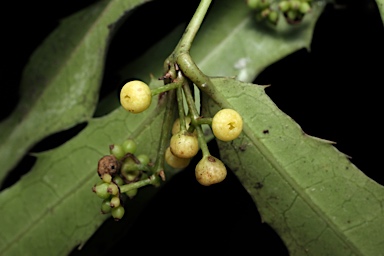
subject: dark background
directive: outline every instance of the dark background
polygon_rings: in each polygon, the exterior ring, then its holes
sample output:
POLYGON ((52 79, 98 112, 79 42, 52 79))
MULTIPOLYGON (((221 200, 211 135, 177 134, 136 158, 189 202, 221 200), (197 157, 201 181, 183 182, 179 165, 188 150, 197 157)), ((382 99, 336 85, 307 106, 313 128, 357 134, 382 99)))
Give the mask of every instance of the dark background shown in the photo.
MULTIPOLYGON (((384 184, 383 172, 379 165, 382 153, 382 127, 380 123, 382 116, 382 103, 383 69, 381 64, 384 58, 384 36, 383 25, 374 0, 362 1, 338 1, 338 5, 328 5, 317 23, 310 52, 301 50, 270 66, 254 82, 273 85, 266 91, 278 107, 299 123, 305 132, 311 135, 337 142, 336 147, 349 156, 354 164, 377 182, 384 184)), ((251 251, 262 255, 273 254, 286 255, 287 251, 278 236, 266 224, 262 224, 254 203, 231 172, 223 183, 208 188, 198 185, 194 178, 192 162, 191 167, 181 173, 159 192, 134 224, 129 224, 128 234, 120 239, 109 228, 123 225, 108 220, 98 235, 112 237, 116 244, 104 243, 92 238, 83 249, 83 255, 109 254, 122 247, 128 252, 176 252, 231 254, 243 255, 251 251)), ((2 29, 0 68, 1 91, 0 96, 0 120, 10 114, 18 100, 18 88, 22 70, 32 52, 57 25, 59 20, 95 1, 84 1, 67 0, 47 2, 23 1, 7 1, 2 7, 1 25, 2 29)), ((107 60, 106 71, 101 91, 106 94, 120 85, 110 87, 117 79, 113 73, 122 63, 119 52, 136 49, 126 54, 134 59, 149 46, 182 21, 188 21, 200 1, 183 1, 184 15, 171 16, 170 22, 155 22, 181 8, 176 0, 150 2, 142 7, 130 19, 130 25, 123 25, 121 31, 128 29, 139 41, 128 38, 119 32, 112 42, 107 60), (153 22, 136 24, 135 19, 140 20, 145 16, 153 22)), ((56 134, 41 142, 32 149, 40 151, 58 146, 80 131, 83 126, 77 126, 71 130, 56 134)), ((35 159, 27 155, 6 182, 8 187, 33 165, 35 159)), ((215 143, 211 142, 209 146, 213 154, 218 154, 215 143)), ((75 249, 71 255, 81 255, 75 249)))

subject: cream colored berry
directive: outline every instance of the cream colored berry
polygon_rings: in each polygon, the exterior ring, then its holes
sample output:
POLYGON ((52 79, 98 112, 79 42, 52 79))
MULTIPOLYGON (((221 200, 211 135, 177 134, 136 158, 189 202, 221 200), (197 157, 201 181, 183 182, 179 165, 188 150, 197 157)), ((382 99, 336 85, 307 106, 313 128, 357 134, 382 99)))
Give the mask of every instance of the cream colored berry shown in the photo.
POLYGON ((148 85, 141 81, 135 80, 127 83, 122 87, 120 94, 120 102, 124 109, 132 113, 139 113, 144 111, 150 106, 152 98, 151 91, 148 85))
MULTIPOLYGON (((173 135, 179 132, 180 130, 180 118, 178 118, 174 121, 172 129, 172 135, 173 135)), ((191 122, 191 119, 188 115, 186 118, 185 116, 186 129, 190 128, 189 127, 191 122)))
POLYGON ((225 166, 222 161, 217 158, 210 155, 209 156, 203 157, 198 163, 195 168, 195 175, 197 180, 201 185, 208 186, 218 183, 222 182, 226 177, 227 175, 227 171, 225 166))
POLYGON ((224 141, 230 141, 235 139, 239 136, 242 131, 243 126, 243 122, 242 118, 236 110, 230 109, 222 109, 216 113, 212 120, 212 129, 213 133, 217 139, 224 141))
POLYGON ((184 168, 188 166, 191 160, 191 158, 180 158, 171 153, 170 147, 169 146, 166 150, 165 155, 165 160, 167 163, 169 165, 174 168, 179 169, 180 169, 184 168))
POLYGON ((199 146, 197 136, 192 133, 190 133, 186 131, 180 131, 179 133, 175 134, 171 137, 170 144, 170 149, 172 153, 176 156, 180 158, 191 158, 197 154, 199 150, 199 146))

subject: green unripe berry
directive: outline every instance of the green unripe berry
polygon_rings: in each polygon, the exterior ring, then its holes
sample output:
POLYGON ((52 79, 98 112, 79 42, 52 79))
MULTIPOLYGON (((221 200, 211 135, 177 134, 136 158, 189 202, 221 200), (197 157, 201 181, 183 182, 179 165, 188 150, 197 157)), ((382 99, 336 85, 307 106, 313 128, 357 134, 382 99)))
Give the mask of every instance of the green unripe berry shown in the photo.
POLYGON ((210 186, 210 185, 222 182, 225 178, 227 174, 227 171, 225 166, 222 161, 210 155, 202 158, 198 163, 195 168, 195 175, 198 182, 202 185, 206 186, 210 186))
POLYGON ((138 190, 137 187, 136 189, 132 189, 127 191, 127 192, 124 193, 131 199, 137 194, 138 190))
POLYGON ((112 181, 114 182, 112 183, 118 184, 116 185, 120 186, 124 185, 124 183, 123 179, 119 176, 114 176, 112 181))
POLYGON ((242 118, 239 113, 232 109, 222 109, 216 113, 212 120, 212 129, 213 133, 217 139, 224 141, 230 141, 235 139, 239 136, 242 131, 243 126, 243 122, 242 118))
POLYGON ((281 1, 278 5, 279 9, 283 12, 287 12, 291 7, 291 2, 289 1, 281 1))
POLYGON ((110 184, 109 184, 107 188, 107 192, 112 195, 117 195, 119 192, 119 188, 116 184, 112 183, 110 184))
POLYGON ((106 183, 111 183, 112 180, 112 176, 108 173, 104 173, 106 174, 103 174, 101 178, 102 178, 102 180, 106 183))
POLYGON ((271 11, 270 13, 269 11, 268 17, 268 21, 272 23, 273 24, 277 24, 279 17, 279 13, 276 11, 271 11))
POLYGON ((148 85, 141 81, 135 80, 127 83, 122 87, 120 94, 120 102, 124 109, 132 113, 139 113, 144 111, 150 106, 152 98, 151 91, 148 85))
POLYGON ((299 7, 299 11, 303 14, 305 14, 309 12, 310 12, 311 8, 310 4, 307 2, 301 2, 299 7))
POLYGON ((262 9, 269 8, 271 4, 271 0, 261 0, 261 3, 259 8, 262 9))
POLYGON ((197 136, 192 133, 190 133, 186 131, 180 131, 180 132, 172 136, 170 142, 170 149, 173 154, 178 157, 183 158, 191 158, 197 154, 199 150, 199 146, 197 136))
POLYGON ((148 156, 144 154, 141 154, 137 156, 137 158, 140 162, 141 165, 148 165, 150 161, 150 160, 148 156))
POLYGON ((97 196, 103 199, 107 199, 111 196, 110 195, 108 192, 108 188, 110 184, 106 183, 100 183, 102 184, 95 185, 92 189, 93 192, 97 194, 97 196))
POLYGON ((295 21, 298 17, 298 11, 296 10, 290 10, 286 13, 288 21, 291 22, 295 21))
POLYGON ((119 196, 115 196, 111 198, 110 203, 110 207, 113 208, 119 207, 121 204, 120 205, 120 200, 119 196))
POLYGON ((298 0, 291 0, 291 9, 294 10, 298 10, 301 4, 302 3, 298 0))
POLYGON ((249 8, 254 10, 258 9, 258 8, 261 4, 261 0, 247 0, 247 4, 249 8))
POLYGON ((172 167, 177 169, 181 169, 187 167, 189 164, 191 160, 191 158, 180 158, 171 153, 170 147, 169 146, 166 150, 165 155, 165 159, 166 163, 172 167))
POLYGON ((122 146, 124 153, 125 154, 129 153, 134 154, 136 152, 137 146, 136 142, 131 139, 126 139, 128 140, 123 141, 122 146))
POLYGON ((112 208, 111 208, 110 204, 110 200, 108 199, 106 199, 102 201, 101 206, 101 211, 103 214, 110 213, 112 208))
POLYGON ((124 207, 120 205, 121 206, 115 207, 117 208, 112 208, 111 212, 112 216, 116 222, 117 221, 120 220, 124 215, 125 211, 124 207))
POLYGON ((122 145, 116 144, 114 144, 109 146, 110 152, 110 154, 114 155, 116 158, 116 159, 120 160, 124 157, 125 153, 123 149, 122 145))

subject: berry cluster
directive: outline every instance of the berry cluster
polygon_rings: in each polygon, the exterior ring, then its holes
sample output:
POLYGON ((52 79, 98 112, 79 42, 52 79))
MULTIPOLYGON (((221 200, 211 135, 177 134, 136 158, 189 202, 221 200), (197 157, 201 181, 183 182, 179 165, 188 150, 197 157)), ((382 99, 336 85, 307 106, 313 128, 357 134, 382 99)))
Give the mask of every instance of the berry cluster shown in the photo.
POLYGON ((103 200, 101 204, 101 212, 104 214, 110 213, 116 221, 123 217, 125 211, 122 203, 128 198, 132 198, 137 194, 138 188, 122 189, 125 185, 134 183, 148 178, 147 173, 151 164, 148 156, 144 154, 135 155, 137 147, 136 143, 132 139, 127 139, 121 144, 114 144, 109 146, 110 151, 110 155, 103 156, 98 162, 98 174, 101 180, 98 184, 94 185, 92 190, 103 200))
POLYGON ((282 13, 286 20, 290 24, 294 24, 298 23, 303 19, 304 15, 310 12, 312 8, 312 0, 251 0, 246 0, 248 7, 256 13, 256 19, 261 20, 267 19, 271 23, 275 25, 279 19, 280 13, 282 13))
MULTIPOLYGON (((187 167, 194 156, 199 152, 201 144, 206 145, 203 134, 198 132, 202 123, 209 124, 215 137, 220 140, 225 141, 230 141, 235 139, 241 134, 243 123, 241 116, 234 109, 223 109, 217 112, 213 118, 194 117, 190 112, 185 114, 183 107, 179 104, 179 117, 175 119, 172 127, 169 144, 165 151, 164 157, 167 164, 173 168, 180 169, 187 167)), ((139 113, 148 108, 151 102, 149 95, 155 95, 156 93, 150 90, 147 84, 140 81, 132 81, 125 84, 121 91, 120 97, 121 105, 128 111, 132 113, 139 113)), ((195 171, 197 181, 203 185, 207 186, 218 183, 225 179, 227 173, 224 164, 218 159, 209 154, 208 150, 203 150, 203 157, 197 165, 195 171)), ((175 88, 171 86, 170 89, 179 89, 181 92, 181 86, 175 88)), ((180 103, 182 97, 178 97, 178 102, 180 103)), ((184 95, 188 94, 184 87, 184 95)))
MULTIPOLYGON (((165 159, 168 165, 174 168, 185 168, 189 164, 191 159, 197 154, 200 148, 199 145, 199 134, 196 130, 201 129, 198 122, 200 117, 191 122, 193 120, 191 116, 185 116, 185 126, 183 126, 178 117, 174 122, 172 129, 172 136, 168 147, 165 153, 165 159)), ((234 109, 222 109, 216 113, 214 117, 210 120, 205 119, 211 126, 214 136, 218 139, 224 141, 230 141, 235 139, 241 134, 243 123, 241 116, 234 109)), ((227 174, 226 168, 222 161, 213 156, 208 153, 204 155, 203 152, 203 157, 198 163, 195 168, 195 175, 198 182, 203 185, 207 186, 218 183, 224 180, 227 174)))
MULTIPOLYGON (((162 87, 151 90, 148 85, 141 81, 134 80, 127 83, 122 87, 120 95, 120 102, 123 108, 129 112, 135 114, 145 111, 151 104, 154 95, 170 91, 175 92, 173 99, 177 101, 178 117, 174 120, 167 118, 174 115, 167 113, 164 122, 169 124, 169 130, 163 130, 159 146, 160 158, 153 165, 147 155, 136 155, 137 144, 129 138, 120 144, 109 145, 110 154, 102 157, 99 161, 97 171, 101 181, 93 186, 93 190, 102 200, 101 213, 111 213, 115 220, 121 219, 124 214, 124 201, 135 196, 139 188, 148 185, 159 185, 160 178, 165 181, 164 168, 165 163, 176 169, 182 169, 188 166, 192 158, 201 150, 203 154, 202 158, 195 167, 196 180, 202 185, 207 186, 218 183, 224 180, 227 174, 226 168, 222 161, 210 154, 202 128, 203 123, 210 125, 213 135, 221 141, 231 141, 237 138, 242 131, 243 121, 239 113, 232 109, 221 109, 211 118, 202 117, 198 115, 189 83, 185 83, 186 79, 181 79, 183 83, 175 79, 162 87), (183 95, 187 98, 188 111, 185 111, 183 103, 183 95)), ((167 110, 172 112, 175 101, 169 100, 167 110)))

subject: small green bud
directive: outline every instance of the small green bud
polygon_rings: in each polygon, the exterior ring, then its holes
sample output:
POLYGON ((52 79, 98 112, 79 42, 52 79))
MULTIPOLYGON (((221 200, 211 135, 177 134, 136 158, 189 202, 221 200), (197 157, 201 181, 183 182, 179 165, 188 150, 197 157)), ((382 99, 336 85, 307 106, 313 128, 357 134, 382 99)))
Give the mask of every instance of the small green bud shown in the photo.
POLYGON ((106 199, 110 197, 110 195, 107 190, 108 190, 109 184, 107 183, 101 183, 103 184, 96 185, 92 188, 93 192, 97 194, 97 196, 98 196, 103 199, 106 199))
POLYGON ((112 180, 112 176, 108 173, 104 173, 106 174, 103 174, 101 178, 102 178, 102 180, 106 183, 111 183, 112 180))
POLYGON ((137 144, 131 139, 129 139, 125 140, 122 144, 122 147, 125 154, 129 153, 133 154, 135 153, 137 148, 137 144))
POLYGON ((106 199, 102 201, 101 208, 101 212, 104 214, 110 213, 112 208, 111 208, 110 204, 110 200, 108 199, 106 199))
POLYGON ((110 206, 111 208, 115 208, 120 206, 120 200, 119 196, 115 196, 111 198, 110 202, 110 206))
POLYGON ((148 156, 144 154, 141 154, 137 156, 137 158, 140 162, 142 165, 148 165, 150 161, 150 160, 148 156))
POLYGON ((112 208, 111 212, 112 216, 115 220, 115 221, 119 221, 124 215, 125 211, 124 207, 120 205, 121 206, 115 207, 117 208, 112 208))
POLYGON ((311 8, 310 4, 307 2, 302 2, 299 7, 299 11, 303 14, 305 14, 309 12, 310 12, 311 8))
POLYGON ((114 178, 113 176, 113 182, 119 186, 125 185, 124 184, 124 183, 123 179, 119 176, 115 176, 114 178))
POLYGON ((107 188, 107 192, 112 195, 117 195, 119 192, 119 188, 116 184, 112 183, 110 184, 109 184, 107 188))
POLYGON ((287 14, 287 18, 291 21, 295 21, 298 16, 298 12, 295 10, 290 10, 285 14, 287 14))
POLYGON ((300 5, 301 5, 301 2, 298 0, 291 0, 291 9, 294 10, 298 10, 300 5))
POLYGON ((122 159, 124 157, 125 153, 123 148, 122 145, 116 144, 114 144, 109 146, 110 152, 110 154, 114 155, 118 160, 122 159))
POLYGON ((138 190, 137 187, 136 189, 132 189, 124 193, 130 198, 131 199, 137 194, 138 190))
POLYGON ((271 11, 268 15, 268 19, 272 24, 276 25, 278 21, 279 16, 278 12, 274 11, 271 11))
POLYGON ((281 1, 278 5, 279 9, 283 12, 287 12, 291 7, 291 3, 288 1, 281 1))
POLYGON ((247 0, 247 4, 249 8, 254 10, 258 9, 258 8, 261 4, 261 0, 247 0))

